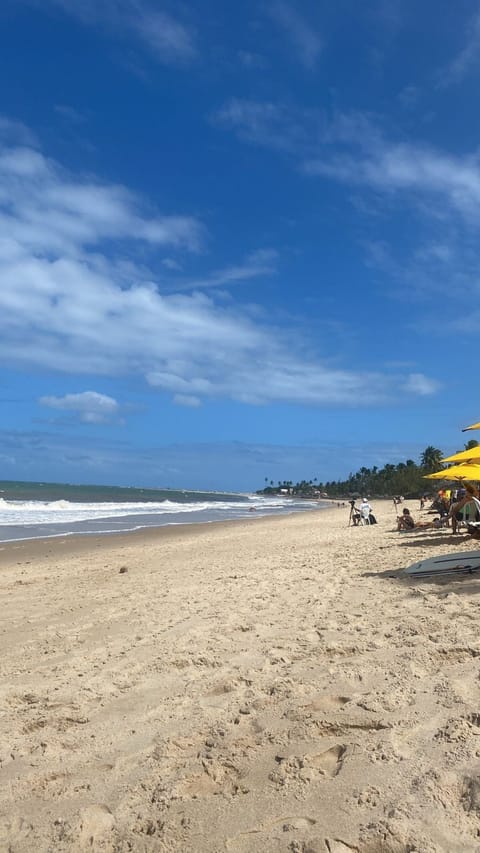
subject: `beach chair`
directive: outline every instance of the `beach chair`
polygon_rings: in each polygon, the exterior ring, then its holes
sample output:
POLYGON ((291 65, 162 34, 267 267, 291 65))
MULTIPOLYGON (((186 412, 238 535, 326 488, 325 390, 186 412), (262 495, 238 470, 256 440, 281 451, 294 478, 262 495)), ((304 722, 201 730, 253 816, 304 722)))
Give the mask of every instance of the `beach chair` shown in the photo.
POLYGON ((457 529, 460 529, 460 527, 468 527, 469 524, 477 524, 477 509, 475 504, 473 501, 468 503, 461 509, 457 515, 457 529))

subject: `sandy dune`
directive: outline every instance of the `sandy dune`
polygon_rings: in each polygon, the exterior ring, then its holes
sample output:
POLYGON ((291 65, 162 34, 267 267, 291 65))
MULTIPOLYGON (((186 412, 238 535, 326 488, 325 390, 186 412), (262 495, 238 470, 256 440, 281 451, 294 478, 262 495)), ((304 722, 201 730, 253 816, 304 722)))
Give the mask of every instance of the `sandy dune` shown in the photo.
POLYGON ((89 540, 54 540, 5 546, 0 552, 1 725, 0 730, 0 851, 162 851, 296 853, 419 853, 480 851, 480 580, 474 577, 406 581, 390 575, 425 555, 472 550, 472 541, 445 531, 395 533, 393 503, 374 504, 379 524, 370 528, 348 528, 348 507, 276 518, 89 540))

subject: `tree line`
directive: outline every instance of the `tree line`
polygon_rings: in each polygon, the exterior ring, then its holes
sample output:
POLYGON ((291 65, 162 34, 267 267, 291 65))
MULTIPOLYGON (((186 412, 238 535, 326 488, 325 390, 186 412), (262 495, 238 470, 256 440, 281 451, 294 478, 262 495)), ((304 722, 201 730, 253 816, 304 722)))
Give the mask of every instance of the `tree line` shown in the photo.
MULTIPOLYGON (((327 496, 331 498, 345 498, 365 494, 373 497, 401 495, 412 498, 435 491, 440 487, 442 481, 429 481, 424 479, 424 475, 442 470, 443 452, 433 446, 428 446, 421 455, 418 463, 411 459, 395 464, 387 464, 380 468, 376 466, 371 468, 363 467, 357 472, 349 474, 345 480, 331 481, 323 481, 317 477, 295 483, 289 480, 275 482, 265 477, 265 487, 256 493, 261 494, 288 494, 292 496, 307 497, 327 496)), ((467 450, 479 445, 479 441, 471 440, 460 450, 467 450)))

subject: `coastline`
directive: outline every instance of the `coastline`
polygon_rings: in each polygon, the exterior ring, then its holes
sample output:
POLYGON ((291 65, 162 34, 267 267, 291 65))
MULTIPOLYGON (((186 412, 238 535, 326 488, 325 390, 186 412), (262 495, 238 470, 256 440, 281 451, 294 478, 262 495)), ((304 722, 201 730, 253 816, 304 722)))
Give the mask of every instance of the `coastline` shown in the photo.
MULTIPOLYGON (((96 534, 92 533, 82 534, 54 535, 35 538, 0 541, 0 568, 13 562, 19 557, 20 561, 46 558, 70 557, 104 549, 108 550, 135 544, 139 545, 160 543, 164 540, 175 539, 196 535, 207 529, 221 529, 272 521, 281 523, 298 513, 292 512, 277 516, 257 515, 253 513, 247 518, 205 522, 193 522, 143 527, 138 529, 119 532, 96 534)), ((314 514, 327 512, 331 507, 308 510, 314 514)))
MULTIPOLYGON (((70 536, 92 536, 120 534, 164 527, 225 521, 244 520, 251 517, 250 513, 255 512, 256 517, 264 516, 268 517, 324 507, 329 502, 280 496, 275 498, 250 495, 239 496, 234 500, 222 500, 218 497, 233 497, 216 493, 197 493, 202 497, 215 499, 198 501, 165 499, 158 502, 139 500, 127 502, 115 502, 105 499, 109 497, 108 490, 91 495, 82 495, 83 500, 69 500, 79 494, 71 495, 65 486, 65 498, 51 499, 51 487, 41 500, 39 494, 25 500, 0 498, 0 545, 10 542, 58 538, 70 536)), ((188 492, 189 499, 195 493, 188 492)))
POLYGON ((477 708, 480 652, 478 625, 480 583, 475 576, 416 581, 395 578, 396 571, 425 556, 474 550, 469 537, 454 537, 445 530, 398 534, 391 501, 373 503, 377 526, 348 528, 348 506, 280 516, 158 528, 123 534, 5 543, 0 552, 0 590, 2 654, 0 761, 0 848, 20 853, 66 851, 233 853, 310 851, 314 853, 402 853, 414 849, 420 853, 478 853, 477 790, 480 786, 477 708))

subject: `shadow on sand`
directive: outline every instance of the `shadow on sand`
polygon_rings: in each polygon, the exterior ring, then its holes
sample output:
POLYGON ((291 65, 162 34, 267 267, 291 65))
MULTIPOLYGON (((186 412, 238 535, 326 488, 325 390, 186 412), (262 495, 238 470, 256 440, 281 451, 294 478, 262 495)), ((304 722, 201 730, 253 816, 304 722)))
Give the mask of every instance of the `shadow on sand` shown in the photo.
POLYGON ((413 576, 405 574, 405 567, 399 569, 376 572, 363 572, 361 577, 374 577, 378 579, 382 579, 395 580, 408 589, 413 590, 419 586, 442 587, 442 591, 432 589, 428 591, 434 594, 445 594, 444 589, 446 587, 454 585, 454 590, 456 594, 480 594, 480 570, 475 570, 471 572, 459 571, 460 572, 451 571, 443 575, 425 576, 413 576))
POLYGON ((400 543, 402 547, 418 547, 421 545, 436 545, 441 544, 461 546, 465 544, 475 543, 476 540, 467 535, 466 539, 458 534, 446 534, 441 532, 423 533, 418 532, 418 535, 407 534, 408 539, 405 539, 400 543))

